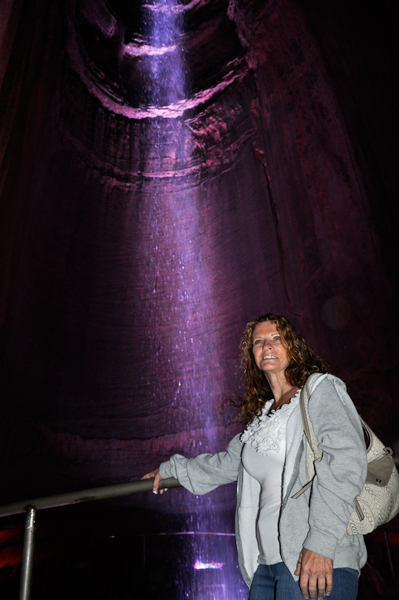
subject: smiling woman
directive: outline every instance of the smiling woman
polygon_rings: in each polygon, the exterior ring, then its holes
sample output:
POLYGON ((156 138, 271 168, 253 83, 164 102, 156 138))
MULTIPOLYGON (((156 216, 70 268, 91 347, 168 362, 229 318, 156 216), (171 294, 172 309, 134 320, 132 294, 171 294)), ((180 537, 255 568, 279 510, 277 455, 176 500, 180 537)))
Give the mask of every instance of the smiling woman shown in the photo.
POLYGON ((326 369, 323 360, 316 354, 303 337, 284 316, 269 313, 258 317, 255 321, 248 323, 241 343, 242 355, 242 363, 245 374, 245 401, 242 406, 240 418, 246 425, 261 411, 266 401, 274 398, 274 409, 289 401, 296 391, 303 386, 309 376, 313 373, 325 373, 326 369), (270 384, 270 377, 274 383, 270 384))
POLYGON ((242 340, 242 361, 246 377, 245 395, 240 415, 247 428, 230 442, 226 451, 215 454, 203 454, 189 459, 177 454, 143 477, 154 477, 153 490, 157 494, 160 479, 173 476, 193 494, 203 494, 225 483, 238 481, 236 532, 239 562, 243 576, 250 589, 249 600, 299 600, 303 598, 322 599, 326 593, 333 600, 356 600, 358 575, 366 560, 366 551, 362 535, 348 537, 346 532, 348 521, 366 477, 366 451, 360 419, 342 381, 326 372, 323 361, 314 352, 302 336, 285 317, 268 313, 248 324, 242 340), (306 486, 306 455, 303 442, 303 428, 298 394, 307 381, 310 395, 309 411, 322 454, 317 463, 312 489, 298 496, 297 492, 306 486))
POLYGON ((256 364, 264 373, 283 373, 289 363, 287 350, 283 345, 281 341, 281 337, 274 322, 266 321, 257 324, 254 330, 253 337, 253 352, 256 364))
POLYGON ((270 385, 275 391, 275 396, 280 396, 280 401, 275 400, 272 409, 278 408, 283 404, 288 403, 299 388, 288 383, 285 377, 285 371, 289 363, 289 358, 288 353, 282 342, 278 331, 276 325, 273 321, 265 321, 257 324, 254 330, 253 337, 253 354, 257 366, 264 374, 270 385))

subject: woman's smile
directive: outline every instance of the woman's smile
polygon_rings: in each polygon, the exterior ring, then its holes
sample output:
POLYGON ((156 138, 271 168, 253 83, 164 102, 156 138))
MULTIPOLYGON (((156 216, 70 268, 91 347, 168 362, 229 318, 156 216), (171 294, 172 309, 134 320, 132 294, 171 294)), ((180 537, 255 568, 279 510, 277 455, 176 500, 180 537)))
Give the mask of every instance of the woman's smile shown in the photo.
POLYGON ((280 334, 277 329, 276 324, 270 321, 266 321, 257 324, 253 333, 253 353, 255 361, 258 367, 265 373, 277 371, 284 371, 289 364, 288 353, 286 349, 282 343, 280 334))

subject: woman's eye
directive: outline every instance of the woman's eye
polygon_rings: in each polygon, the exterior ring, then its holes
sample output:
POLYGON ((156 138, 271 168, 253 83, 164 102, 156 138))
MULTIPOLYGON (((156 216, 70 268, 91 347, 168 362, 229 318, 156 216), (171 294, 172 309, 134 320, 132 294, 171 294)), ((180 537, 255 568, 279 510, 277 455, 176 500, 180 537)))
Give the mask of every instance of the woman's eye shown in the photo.
POLYGON ((253 344, 255 345, 259 345, 261 342, 261 340, 255 340, 253 344))
POLYGON ((280 341, 281 339, 281 337, 279 336, 275 336, 274 339, 276 341, 280 341))

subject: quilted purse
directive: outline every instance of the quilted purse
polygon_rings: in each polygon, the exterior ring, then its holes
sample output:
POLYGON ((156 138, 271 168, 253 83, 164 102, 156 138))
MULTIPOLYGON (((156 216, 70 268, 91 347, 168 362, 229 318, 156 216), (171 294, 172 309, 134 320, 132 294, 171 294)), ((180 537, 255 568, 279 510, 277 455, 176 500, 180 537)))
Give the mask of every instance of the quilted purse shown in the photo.
MULTIPOLYGON (((368 468, 366 481, 360 495, 355 498, 355 508, 349 519, 347 530, 347 534, 351 535, 364 534, 371 532, 379 526, 389 521, 399 513, 399 475, 392 457, 392 450, 384 445, 363 420, 360 418, 366 439, 368 468)), ((306 472, 309 483, 292 497, 297 498, 307 489, 311 487, 315 473, 314 461, 321 457, 322 452, 319 448, 319 443, 310 419, 308 407, 309 397, 309 383, 307 382, 301 391, 300 400, 300 405, 304 431, 306 438, 306 472)))

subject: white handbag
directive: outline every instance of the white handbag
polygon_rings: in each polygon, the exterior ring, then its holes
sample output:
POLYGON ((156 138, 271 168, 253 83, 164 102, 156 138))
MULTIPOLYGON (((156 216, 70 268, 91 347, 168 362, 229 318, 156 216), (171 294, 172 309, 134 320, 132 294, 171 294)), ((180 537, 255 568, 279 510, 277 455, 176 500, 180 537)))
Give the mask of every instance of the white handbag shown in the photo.
MULTIPOLYGON (((389 521, 399 513, 399 475, 392 457, 392 450, 384 445, 363 420, 359 416, 364 430, 366 439, 368 468, 366 481, 360 495, 355 498, 355 508, 349 519, 347 530, 347 534, 351 535, 364 534, 371 532, 379 526, 389 521)), ((304 431, 306 438, 306 472, 309 483, 292 497, 297 498, 307 489, 311 487, 315 474, 314 461, 322 456, 322 452, 319 448, 319 443, 310 419, 308 407, 309 397, 309 380, 301 390, 300 405, 304 431)))

